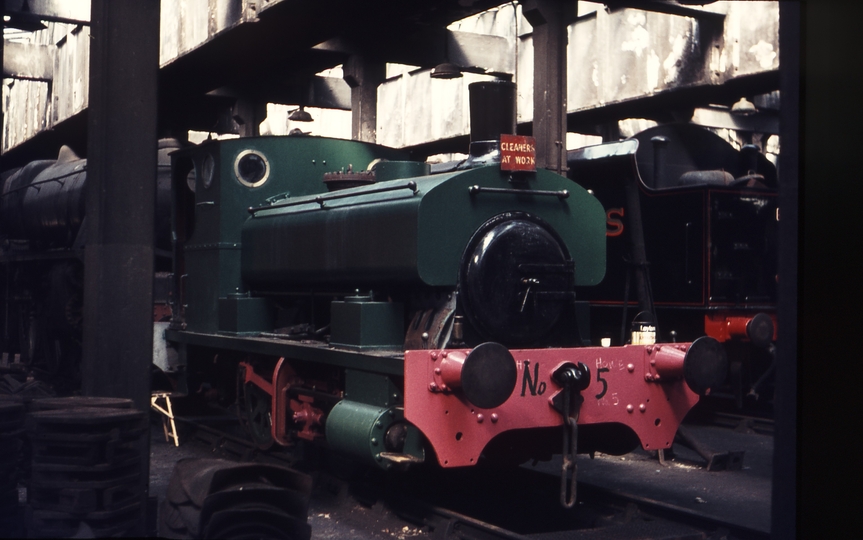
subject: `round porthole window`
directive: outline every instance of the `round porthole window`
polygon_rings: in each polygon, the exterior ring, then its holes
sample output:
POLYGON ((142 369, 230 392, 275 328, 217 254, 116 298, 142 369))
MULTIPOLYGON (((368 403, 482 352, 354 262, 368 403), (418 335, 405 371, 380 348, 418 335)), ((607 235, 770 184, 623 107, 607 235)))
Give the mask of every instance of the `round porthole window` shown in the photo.
POLYGON ((235 161, 234 168, 235 174, 240 183, 251 188, 259 187, 267 181, 269 174, 269 163, 265 156, 259 152, 254 150, 243 150, 237 157, 235 161))

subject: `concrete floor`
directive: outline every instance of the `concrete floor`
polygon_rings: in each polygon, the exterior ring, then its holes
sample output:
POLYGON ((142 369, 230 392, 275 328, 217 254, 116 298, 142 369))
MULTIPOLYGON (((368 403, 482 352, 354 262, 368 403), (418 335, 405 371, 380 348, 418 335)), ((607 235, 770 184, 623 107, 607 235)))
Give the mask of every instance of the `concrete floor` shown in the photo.
MULTIPOLYGON (((427 538, 428 534, 416 526, 395 516, 379 503, 369 506, 362 505, 349 495, 344 485, 316 481, 316 489, 310 504, 308 521, 312 528, 312 540, 346 540, 350 539, 365 540, 404 540, 414 538, 427 538)), ((176 462, 185 457, 210 458, 220 458, 227 457, 206 444, 188 435, 189 431, 180 425, 180 446, 166 441, 161 425, 154 423, 151 428, 150 457, 150 473, 149 496, 156 497, 159 505, 165 499, 167 488, 176 462)))
MULTIPOLYGON (((693 451, 675 444, 675 457, 668 459, 667 466, 660 466, 655 454, 639 450, 623 456, 596 454, 595 459, 580 454, 578 461, 579 482, 662 502, 672 506, 703 513, 722 520, 728 520, 759 531, 769 531, 773 448, 773 436, 733 431, 729 428, 693 425, 689 427, 692 436, 701 443, 717 451, 745 450, 742 471, 707 472, 704 468, 704 461, 693 451)), ((316 489, 310 505, 309 516, 313 539, 339 540, 343 539, 380 540, 426 538, 430 535, 421 528, 394 515, 381 502, 367 507, 348 494, 346 485, 325 481, 316 481, 316 489)), ((210 446, 181 433, 181 445, 176 447, 165 439, 160 425, 154 423, 151 433, 150 495, 162 502, 175 462, 184 457, 222 457, 210 446)), ((559 460, 537 464, 536 468, 556 475, 560 469, 559 460)))

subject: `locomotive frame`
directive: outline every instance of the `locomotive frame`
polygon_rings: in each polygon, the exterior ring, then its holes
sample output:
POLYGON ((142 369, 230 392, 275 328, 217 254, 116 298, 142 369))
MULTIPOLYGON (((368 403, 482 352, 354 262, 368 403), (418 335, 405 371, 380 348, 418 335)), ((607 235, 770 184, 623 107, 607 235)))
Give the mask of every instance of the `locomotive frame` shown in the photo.
MULTIPOLYGON (((596 313, 605 291, 614 289, 605 275, 609 216, 601 184, 622 171, 641 181, 634 150, 608 155, 613 161, 583 159, 581 165, 600 165, 593 173, 573 181, 544 170, 504 171, 499 140, 474 140, 468 160, 432 175, 428 164, 408 161, 405 152, 356 141, 290 136, 212 141, 173 152, 170 182, 173 262, 170 328, 163 335, 178 350, 178 374, 185 391, 196 391, 203 382, 214 384, 224 405, 236 403, 251 437, 261 448, 313 443, 382 469, 400 469, 428 461, 443 467, 473 466, 484 460, 514 462, 552 457, 564 442, 567 477, 577 452, 626 453, 640 444, 647 450, 669 448, 685 414, 726 376, 727 350, 719 344, 742 332, 748 339, 752 318, 704 339, 699 330, 681 334, 682 343, 623 342, 613 347, 595 347, 607 325, 596 313)), ((723 192, 749 199, 766 191, 696 186, 666 191, 663 195, 723 192)), ((711 317, 717 307, 709 303, 699 307, 711 317)), ((626 150, 633 140, 615 146, 626 150)))
MULTIPOLYGON (((647 449, 669 448, 684 414, 726 373, 725 351, 710 337, 687 343, 589 347, 589 305, 574 298, 574 286, 596 286, 605 274, 605 211, 593 195, 574 182, 545 170, 511 173, 500 168, 499 141, 474 141, 468 162, 448 172, 431 174, 420 164, 399 161, 399 152, 366 143, 302 137, 263 137, 210 142, 173 154, 175 296, 173 322, 165 337, 178 348, 193 390, 199 373, 222 372, 222 395, 243 407, 251 436, 260 447, 322 441, 328 449, 389 471, 432 460, 442 467, 474 466, 484 458, 518 462, 531 458, 550 459, 564 441, 568 452, 564 478, 572 469, 575 450, 626 453, 641 443, 647 449), (320 179, 326 175, 362 182, 372 175, 376 183, 332 192, 320 179), (237 165, 245 155, 263 155, 244 183, 237 165), (471 284, 470 271, 479 276, 506 276, 489 288, 471 284)), ((563 492, 564 505, 575 502, 563 492)))

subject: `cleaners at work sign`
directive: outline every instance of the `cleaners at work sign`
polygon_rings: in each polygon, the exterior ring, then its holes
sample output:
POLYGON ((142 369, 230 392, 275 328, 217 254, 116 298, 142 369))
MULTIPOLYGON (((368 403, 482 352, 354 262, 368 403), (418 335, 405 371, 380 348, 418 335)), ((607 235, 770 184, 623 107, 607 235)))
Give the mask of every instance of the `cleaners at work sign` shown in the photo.
POLYGON ((502 134, 500 139, 501 159, 501 170, 506 171, 536 171, 536 153, 535 138, 528 136, 523 136, 502 134))

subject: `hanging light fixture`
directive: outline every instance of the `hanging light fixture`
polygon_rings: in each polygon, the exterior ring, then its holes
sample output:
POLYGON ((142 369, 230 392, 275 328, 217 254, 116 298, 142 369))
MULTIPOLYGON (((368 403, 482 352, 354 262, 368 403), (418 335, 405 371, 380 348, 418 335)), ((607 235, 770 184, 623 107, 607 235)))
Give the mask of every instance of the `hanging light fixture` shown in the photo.
POLYGON ((288 115, 288 120, 302 122, 310 122, 314 121, 311 115, 306 111, 305 111, 303 106, 300 106, 299 108, 291 112, 289 116, 288 115))
POLYGON ((4 16, 4 26, 8 28, 14 28, 29 32, 33 32, 48 28, 41 21, 40 17, 30 11, 28 0, 24 0, 18 12, 9 12, 9 14, 4 16))
POLYGON ((457 66, 449 62, 444 62, 434 67, 431 72, 430 77, 436 79, 453 79, 463 77, 462 70, 457 66))
POLYGON ((460 67, 450 62, 448 51, 448 36, 444 35, 444 62, 434 67, 429 76, 434 79, 450 79, 461 78, 463 75, 460 67))
POLYGON ((754 104, 743 97, 732 106, 730 113, 736 116, 750 116, 756 114, 758 111, 754 104))

